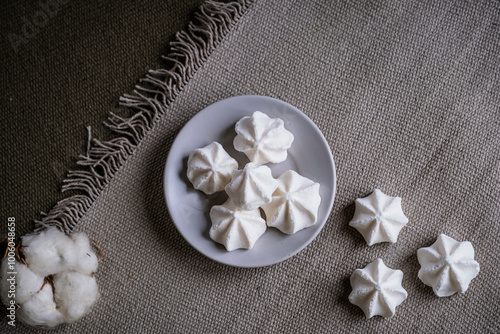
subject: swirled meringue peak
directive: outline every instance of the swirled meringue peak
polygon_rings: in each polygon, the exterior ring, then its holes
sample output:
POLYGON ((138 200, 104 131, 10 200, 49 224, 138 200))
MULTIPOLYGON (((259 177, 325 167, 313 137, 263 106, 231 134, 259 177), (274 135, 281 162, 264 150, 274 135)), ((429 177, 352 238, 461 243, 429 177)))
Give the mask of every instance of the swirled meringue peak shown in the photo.
POLYGON ((278 182, 272 176, 271 169, 266 166, 258 166, 253 163, 249 163, 241 170, 234 170, 232 174, 232 180, 225 188, 226 191, 230 199, 234 202, 236 206, 244 210, 254 210, 265 204, 270 203, 272 199, 272 195, 278 186, 278 182))
POLYGON ((233 143, 236 150, 242 152, 254 163, 258 165, 264 164, 269 162, 276 163, 285 161, 287 157, 287 150, 291 147, 294 137, 292 133, 285 129, 283 120, 276 118, 271 118, 265 114, 259 111, 255 111, 252 116, 243 117, 236 123, 235 128, 237 135, 234 140, 233 143))
POLYGON ((408 219, 404 214, 402 210, 400 197, 391 197, 384 194, 379 189, 375 189, 373 193, 364 198, 356 199, 355 204, 355 213, 349 225, 357 229, 362 235, 369 246, 382 242, 387 242, 396 243, 400 230, 408 223, 408 219))
POLYGON ((235 205, 229 198, 224 204, 212 207, 210 211, 210 216, 212 224, 209 234, 212 239, 217 242, 224 245, 228 251, 230 251, 241 248, 249 249, 253 247, 255 243, 266 230, 267 226, 265 220, 261 217, 259 209, 248 211, 242 210, 235 205))
POLYGON ((291 234, 316 224, 318 211, 321 200, 319 193, 320 184, 300 175, 296 171, 288 170, 281 175, 278 179, 278 187, 273 194, 271 203, 263 205, 262 208, 265 212, 268 226, 277 228, 284 233, 291 234))
POLYGON ((472 279, 476 277, 479 272, 479 266, 478 262, 474 260, 474 250, 472 245, 469 241, 459 242, 441 233, 435 243, 429 247, 420 248, 417 253, 417 257, 421 267, 418 273, 418 277, 427 285, 432 287, 435 294, 439 297, 445 297, 450 296, 458 292, 463 293, 467 290, 472 279))
POLYGON ((407 297, 407 292, 402 286, 403 272, 400 270, 394 270, 386 266, 380 258, 372 262, 362 269, 356 269, 350 277, 350 282, 353 289, 349 296, 349 301, 353 304, 359 306, 365 314, 366 318, 370 318, 377 315, 385 317, 392 317, 395 313, 395 308, 403 302, 407 297))
POLYGON ((232 171, 238 168, 238 164, 236 160, 231 157, 218 142, 212 142, 212 143, 202 148, 194 150, 189 156, 187 174, 188 178, 193 185, 195 189, 200 190, 207 194, 212 194, 216 192, 224 190, 225 186, 231 181, 231 175, 232 171))

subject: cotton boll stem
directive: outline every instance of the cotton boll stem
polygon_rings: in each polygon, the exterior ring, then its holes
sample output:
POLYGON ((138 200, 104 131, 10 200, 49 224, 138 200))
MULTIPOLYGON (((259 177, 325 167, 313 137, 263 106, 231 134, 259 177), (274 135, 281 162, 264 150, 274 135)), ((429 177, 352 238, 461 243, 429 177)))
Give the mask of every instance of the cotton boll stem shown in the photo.
POLYGON ((23 248, 26 247, 22 245, 22 242, 20 242, 16 245, 15 250, 15 257, 17 261, 27 266, 27 262, 26 262, 24 253, 23 252, 23 248))
POLYGON ((99 252, 98 262, 100 262, 104 257, 104 252, 100 246, 95 240, 91 239, 89 239, 92 244, 94 247, 94 248, 98 250, 99 252))

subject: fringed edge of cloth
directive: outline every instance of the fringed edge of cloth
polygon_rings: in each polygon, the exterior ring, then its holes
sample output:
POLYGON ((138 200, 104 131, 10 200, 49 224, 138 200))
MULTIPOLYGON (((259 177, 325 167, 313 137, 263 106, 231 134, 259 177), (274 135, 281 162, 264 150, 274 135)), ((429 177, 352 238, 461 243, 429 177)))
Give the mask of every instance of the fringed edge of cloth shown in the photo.
POLYGON ((81 194, 73 195, 60 201, 47 213, 42 213, 42 219, 35 221, 35 231, 54 225, 66 233, 70 233, 76 226, 79 220, 88 210, 126 160, 160 117, 164 114, 170 105, 192 77, 250 6, 254 0, 239 0, 226 3, 208 1, 202 5, 185 31, 179 31, 170 45, 169 53, 162 57, 166 62, 166 68, 151 70, 139 83, 131 93, 123 95, 120 99, 120 105, 132 111, 132 117, 121 117, 112 113, 105 125, 120 137, 106 141, 101 141, 92 137, 89 129, 89 141, 86 154, 80 155, 77 164, 83 167, 81 170, 69 172, 63 183, 62 191, 76 191, 81 194))

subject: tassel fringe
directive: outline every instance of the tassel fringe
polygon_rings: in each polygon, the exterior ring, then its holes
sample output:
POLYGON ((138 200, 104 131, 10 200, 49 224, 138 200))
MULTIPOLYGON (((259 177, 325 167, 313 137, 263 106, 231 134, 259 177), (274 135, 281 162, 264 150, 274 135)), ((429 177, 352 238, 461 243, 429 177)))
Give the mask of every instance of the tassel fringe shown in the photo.
POLYGON ((77 163, 83 170, 69 171, 61 191, 76 191, 83 194, 74 195, 59 202, 40 220, 35 222, 35 230, 40 230, 54 225, 66 233, 70 233, 77 225, 79 220, 91 206, 119 169, 159 118, 164 114, 169 106, 191 78, 249 7, 254 0, 239 0, 226 3, 208 1, 203 4, 186 31, 177 32, 175 40, 171 42, 169 54, 161 57, 167 62, 168 67, 152 70, 140 81, 131 94, 126 94, 120 97, 120 105, 132 111, 132 117, 121 117, 112 113, 105 125, 120 137, 105 142, 92 138, 89 127, 89 139, 86 155, 80 155, 77 163))

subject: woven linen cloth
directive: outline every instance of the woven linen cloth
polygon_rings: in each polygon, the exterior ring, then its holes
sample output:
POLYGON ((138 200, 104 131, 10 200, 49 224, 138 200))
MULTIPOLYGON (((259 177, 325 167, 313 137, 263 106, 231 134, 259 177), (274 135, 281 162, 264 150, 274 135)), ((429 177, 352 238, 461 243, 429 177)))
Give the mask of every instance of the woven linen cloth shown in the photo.
MULTIPOLYGON (((97 274, 101 298, 90 314, 77 323, 61 326, 55 333, 260 333, 384 332, 495 333, 500 331, 499 281, 500 249, 500 4, 496 1, 462 1, 368 2, 257 0, 250 4, 138 144, 79 221, 75 229, 84 231, 100 243, 106 254, 97 274), (333 209, 323 230, 307 248, 288 260, 266 268, 243 269, 226 266, 210 260, 190 246, 177 231, 168 214, 163 193, 163 173, 168 152, 178 132, 188 120, 205 107, 224 98, 248 94, 276 97, 299 108, 320 128, 330 145, 337 169, 337 193, 333 209), (481 270, 466 293, 440 299, 418 279, 417 249, 431 245, 441 232, 460 241, 472 241, 481 270), (403 286, 409 294, 392 318, 366 318, 360 309, 348 302, 351 273, 380 257, 391 268, 404 271, 403 286), (409 220, 395 244, 383 243, 368 247, 359 232, 347 225, 354 214, 354 199, 370 194, 374 188, 402 198, 402 207, 409 220)), ((12 332, 31 332, 20 324, 12 332)))

